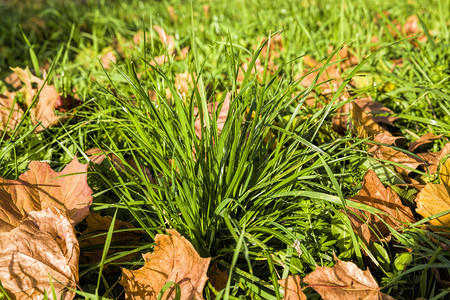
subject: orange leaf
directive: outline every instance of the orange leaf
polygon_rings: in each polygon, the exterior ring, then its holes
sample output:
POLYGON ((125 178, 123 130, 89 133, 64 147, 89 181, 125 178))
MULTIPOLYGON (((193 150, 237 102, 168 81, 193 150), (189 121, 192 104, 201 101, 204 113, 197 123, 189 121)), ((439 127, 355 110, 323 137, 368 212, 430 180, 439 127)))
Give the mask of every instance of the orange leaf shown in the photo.
POLYGON ((390 234, 390 230, 385 223, 394 228, 401 227, 403 223, 409 223, 414 222, 414 218, 409 208, 403 205, 399 196, 391 188, 385 188, 373 170, 368 170, 364 177, 363 185, 360 191, 354 196, 350 200, 371 206, 387 213, 387 216, 381 214, 377 217, 369 212, 365 212, 367 218, 358 209, 348 208, 356 214, 349 216, 353 226, 356 231, 367 245, 370 241, 378 242, 381 237, 389 238, 390 234))
POLYGON ((66 213, 54 207, 40 211, 29 212, 26 220, 22 221, 18 227, 8 232, 0 232, 0 279, 9 296, 14 299, 44 299, 44 290, 51 296, 51 287, 49 281, 50 274, 58 299, 73 299, 75 293, 67 290, 65 286, 76 289, 78 281, 78 267, 79 247, 75 232, 66 213))
MULTIPOLYGON (((92 192, 87 183, 87 165, 80 164, 76 157, 60 172, 53 171, 47 163, 34 161, 30 162, 28 171, 19 176, 18 180, 11 180, 0 178, 0 196, 5 197, 13 203, 22 216, 26 216, 27 212, 42 210, 53 206, 61 210, 68 212, 71 222, 75 225, 82 221, 88 215, 90 203, 92 202, 92 192)), ((2 221, 8 223, 4 218, 2 221)))
POLYGON ((431 133, 426 133, 417 139, 417 141, 411 143, 409 146, 408 150, 411 152, 412 152, 418 148, 419 146, 429 143, 431 143, 433 140, 440 139, 444 136, 442 134, 437 136, 431 133))
POLYGON ((367 114, 363 110, 357 103, 350 103, 350 110, 353 130, 355 131, 360 138, 368 138, 368 137, 372 138, 379 133, 383 133, 388 136, 391 135, 390 133, 379 125, 367 114))
MULTIPOLYGON (((440 177, 441 182, 439 184, 427 183, 423 189, 418 194, 416 199, 417 207, 416 211, 425 218, 450 209, 450 159, 447 159, 444 165, 441 166, 440 177)), ((447 214, 436 219, 430 220, 430 225, 438 226, 449 227, 443 230, 450 232, 450 214, 447 214)))
POLYGON ((307 300, 307 298, 303 291, 301 287, 301 281, 302 281, 301 277, 297 275, 293 276, 294 275, 289 275, 286 279, 282 280, 278 280, 278 283, 283 287, 284 291, 284 295, 283 299, 286 300, 307 300))
POLYGON ((391 296, 381 293, 378 285, 369 270, 363 271, 356 266, 353 262, 345 262, 340 260, 335 256, 336 263, 332 268, 317 266, 315 270, 304 278, 304 281, 311 287, 319 293, 324 300, 331 299, 351 299, 380 300, 394 300, 391 296))
POLYGON ((400 173, 406 175, 413 171, 412 170, 416 169, 420 166, 424 166, 424 162, 421 159, 405 153, 401 151, 394 149, 394 148, 382 145, 376 145, 367 151, 371 154, 376 158, 391 161, 402 165, 411 168, 409 169, 405 168, 401 166, 395 166, 396 170, 400 173))
MULTIPOLYGON (((179 234, 176 230, 167 230, 171 235, 164 235, 158 234, 155 239, 156 245, 153 253, 147 253, 143 255, 145 262, 143 267, 134 271, 122 269, 122 277, 119 283, 125 288, 125 299, 156 299, 162 287, 168 282, 174 282, 180 286, 181 292, 181 300, 202 299, 202 292, 207 279, 206 273, 210 262, 210 258, 201 258, 196 251, 190 242, 179 234)), ((175 295, 175 289, 173 285, 165 293, 162 299, 173 299, 175 295)))

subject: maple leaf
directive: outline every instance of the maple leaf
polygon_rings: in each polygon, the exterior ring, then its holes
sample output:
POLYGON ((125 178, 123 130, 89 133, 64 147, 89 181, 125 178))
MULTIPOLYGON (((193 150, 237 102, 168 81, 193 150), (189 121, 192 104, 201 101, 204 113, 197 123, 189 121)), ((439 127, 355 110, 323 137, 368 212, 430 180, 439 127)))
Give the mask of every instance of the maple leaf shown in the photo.
POLYGON ((75 293, 70 291, 66 287, 76 288, 78 281, 78 267, 79 247, 75 232, 66 214, 53 206, 41 211, 33 211, 28 213, 28 218, 22 221, 17 228, 10 231, 0 232, 0 280, 8 295, 14 299, 44 299, 43 294, 45 290, 48 295, 52 295, 49 279, 51 275, 54 288, 58 299, 73 299, 75 293))
MULTIPOLYGON (((53 85, 46 84, 42 89, 35 107, 31 108, 31 112, 33 116, 32 121, 35 125, 41 122, 42 126, 37 127, 35 131, 40 132, 52 125, 56 124, 59 118, 55 115, 54 111, 55 105, 59 97, 59 94, 53 85)), ((27 106, 31 105, 34 97, 44 84, 45 81, 31 74, 31 73, 27 67, 25 70, 18 68, 12 68, 13 72, 17 74, 20 80, 26 85, 18 91, 24 93, 27 106), (33 84, 37 84, 37 89, 33 89, 33 84)))
MULTIPOLYGON (((67 211, 72 222, 75 225, 82 221, 89 213, 89 207, 92 200, 92 192, 87 183, 87 165, 83 165, 79 163, 76 157, 60 172, 54 172, 47 163, 33 161, 29 163, 29 170, 19 176, 18 180, 11 180, 0 178, 0 189, 1 203, 9 201, 15 205, 15 209, 23 216, 28 212, 42 210, 52 206, 62 210, 67 211)), ((4 219, 0 223, 4 225, 9 222, 4 219)), ((18 222, 14 221, 9 225, 13 226, 18 222)), ((8 213, 9 217, 13 214, 8 213)))
MULTIPOLYGON (((157 234, 155 238, 156 245, 153 253, 147 253, 143 255, 145 262, 143 267, 134 271, 122 269, 122 277, 119 283, 125 288, 125 299, 157 299, 159 292, 166 282, 174 282, 179 285, 181 292, 181 300, 202 299, 202 292, 207 279, 207 270, 210 262, 210 258, 201 258, 195 250, 191 243, 183 237, 175 230, 166 230, 170 235, 157 234)), ((175 289, 173 286, 166 291, 162 299, 174 299, 175 295, 175 289)))
POLYGON ((303 291, 301 287, 301 283, 302 279, 299 275, 289 275, 286 279, 280 280, 278 280, 278 283, 283 287, 284 291, 284 295, 283 299, 286 300, 307 300, 307 298, 303 291))
POLYGON ((332 268, 317 266, 315 270, 304 278, 304 281, 311 287, 319 293, 324 300, 333 299, 348 299, 381 300, 393 300, 394 298, 381 292, 379 287, 369 270, 363 271, 356 266, 353 262, 345 262, 340 260, 335 256, 336 263, 332 268))
MULTIPOLYGON (((80 258, 81 263, 95 263, 100 261, 102 257, 104 245, 106 241, 108 231, 112 221, 112 216, 104 216, 94 213, 90 213, 86 219, 87 228, 82 233, 80 240, 80 248, 90 247, 93 250, 82 251, 80 258), (99 246, 96 249, 95 246, 99 246)), ((137 245, 141 242, 145 242, 142 236, 138 231, 123 231, 119 232, 114 232, 111 241, 113 243, 117 243, 126 241, 127 246, 137 245)), ((136 228, 132 224, 116 219, 114 225, 114 231, 121 230, 132 229, 136 228)), ((115 262, 125 262, 135 258, 136 254, 131 254, 115 260, 115 262)), ((108 256, 109 255, 120 252, 109 248, 108 256)))
POLYGON ((356 195, 349 199, 353 201, 371 206, 385 212, 387 215, 380 214, 378 217, 366 211, 367 219, 362 212, 353 208, 348 208, 355 213, 349 217, 355 230, 364 242, 367 244, 371 241, 376 242, 380 240, 380 236, 386 238, 390 238, 390 231, 387 225, 394 228, 402 227, 403 223, 409 223, 414 222, 414 218, 409 208, 403 205, 399 196, 390 188, 385 188, 381 181, 373 170, 368 170, 365 175, 362 188, 356 195))
MULTIPOLYGON (((230 105, 231 94, 232 93, 228 92, 225 98, 222 106, 218 115, 217 116, 217 125, 218 133, 220 134, 223 128, 225 122, 227 118, 230 105)), ((194 115, 198 115, 197 116, 194 123, 195 132, 198 138, 201 138, 202 132, 200 116, 198 113, 198 110, 195 106, 194 111, 194 115)), ((217 102, 213 102, 215 103, 209 103, 207 108, 209 114, 212 118, 212 114, 217 110, 218 106, 221 103, 217 102)))
MULTIPOLYGON (((437 184, 429 182, 425 186, 419 193, 416 198, 417 207, 416 211, 424 217, 428 217, 438 213, 446 211, 450 209, 450 159, 447 159, 445 163, 441 167, 439 174, 440 179, 440 183, 437 184)), ((438 230, 444 230, 450 232, 450 214, 447 214, 436 219, 430 220, 430 224, 437 226, 446 227, 448 228, 438 230)))

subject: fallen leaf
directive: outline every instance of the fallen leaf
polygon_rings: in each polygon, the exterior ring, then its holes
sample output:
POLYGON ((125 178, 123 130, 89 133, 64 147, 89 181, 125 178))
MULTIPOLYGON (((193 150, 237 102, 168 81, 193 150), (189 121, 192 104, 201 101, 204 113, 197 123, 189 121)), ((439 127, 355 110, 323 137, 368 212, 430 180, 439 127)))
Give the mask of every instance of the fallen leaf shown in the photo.
POLYGON ((431 133, 426 133, 420 137, 414 142, 412 142, 409 146, 408 151, 413 152, 420 146, 426 144, 430 143, 434 140, 440 139, 444 136, 442 134, 437 136, 431 133))
POLYGON ((406 176, 411 172, 419 167, 424 165, 424 162, 419 158, 405 153, 388 146, 380 145, 375 145, 367 151, 378 159, 390 161, 403 165, 404 166, 395 166, 396 170, 400 173, 406 176))
POLYGON ((63 211, 67 211, 74 226, 82 221, 89 214, 89 207, 93 199, 92 192, 87 183, 87 165, 80 164, 76 157, 60 172, 54 172, 47 163, 35 161, 30 162, 28 171, 19 176, 18 180, 11 180, 0 178, 0 194, 10 199, 20 213, 24 216, 29 212, 42 210, 53 206, 63 211))
POLYGON ((265 44, 260 53, 262 59, 265 60, 269 49, 269 59, 274 58, 280 57, 281 53, 284 49, 283 43, 281 35, 277 35, 273 36, 269 41, 265 38, 260 41, 265 44))
POLYGON ((44 299, 43 294, 45 290, 48 295, 52 295, 49 279, 51 275, 54 288, 58 299, 72 299, 76 294, 65 287, 76 289, 78 281, 78 267, 79 247, 75 232, 66 214, 53 206, 41 211, 33 211, 28 213, 28 218, 20 223, 19 227, 7 232, 0 232, 0 280, 8 295, 14 299, 44 299))
POLYGON ((398 136, 392 136, 389 132, 388 134, 385 132, 381 132, 374 136, 373 140, 376 142, 384 144, 389 146, 392 145, 397 145, 399 140, 402 141, 406 140, 405 139, 404 137, 398 136))
POLYGON ((394 126, 393 122, 399 118, 392 116, 377 116, 383 114, 393 114, 393 111, 386 107, 382 104, 378 102, 374 101, 369 97, 364 98, 360 98, 353 100, 365 113, 369 114, 374 121, 378 123, 384 123, 389 125, 394 126))
MULTIPOLYGON (((220 134, 222 130, 228 115, 228 113, 230 106, 231 93, 229 92, 228 92, 225 98, 222 106, 218 115, 217 116, 217 129, 219 134, 220 134)), ((201 138, 202 133, 202 129, 200 117, 199 113, 197 108, 195 106, 194 111, 194 115, 197 116, 195 120, 194 125, 195 132, 198 138, 201 138)), ((219 102, 215 102, 213 103, 209 103, 208 106, 208 112, 211 118, 212 118, 212 114, 216 112, 219 104, 221 104, 219 102)))
POLYGON ((100 59, 101 64, 102 64, 104 69, 108 70, 111 69, 111 64, 115 64, 117 61, 117 59, 113 51, 112 47, 106 47, 102 52, 100 59))
POLYGON ((352 129, 356 132, 357 136, 363 139, 366 138, 372 138, 378 134, 382 133, 387 136, 391 135, 390 133, 375 122, 372 117, 365 113, 361 107, 356 103, 352 102, 354 103, 350 103, 350 110, 352 125, 352 129))
POLYGON ((31 105, 33 99, 39 90, 43 87, 40 94, 35 107, 31 108, 30 112, 33 116, 32 121, 35 125, 41 122, 43 126, 38 126, 35 131, 40 132, 52 125, 56 124, 59 118, 56 115, 54 111, 55 105, 59 97, 59 94, 53 85, 46 84, 44 85, 45 80, 39 78, 31 74, 31 73, 27 67, 25 70, 18 68, 12 68, 13 72, 16 73, 25 86, 18 91, 24 93, 27 106, 31 105), (33 89, 33 84, 37 84, 37 89, 33 89))
POLYGON ((10 73, 7 77, 4 78, 5 83, 9 84, 10 85, 15 89, 19 89, 21 87, 22 83, 20 79, 17 75, 17 74, 13 72, 14 73, 10 73))
POLYGON ((23 110, 19 107, 18 102, 14 103, 14 100, 16 93, 7 91, 5 94, 0 94, 0 133, 5 130, 13 130, 18 124, 23 114, 23 110), (9 124, 8 122, 9 119, 9 124))
POLYGON ((226 271, 222 271, 218 268, 217 264, 214 264, 209 270, 208 272, 209 280, 210 281, 212 286, 218 291, 220 291, 226 287, 228 280, 229 276, 227 272, 226 271))
POLYGON ((421 153, 416 154, 423 159, 427 164, 429 173, 432 174, 436 173, 437 170, 442 160, 448 155, 450 155, 450 143, 447 143, 439 152, 421 153))
POLYGON ((304 278, 304 281, 311 287, 319 293, 324 300, 333 299, 348 299, 381 300, 393 300, 394 298, 381 292, 379 287, 369 270, 363 271, 357 267, 357 265, 352 262, 345 262, 340 260, 335 256, 336 263, 332 268, 317 266, 315 270, 304 278))
MULTIPOLYGON (((122 277, 119 283, 125 288, 125 299, 156 299, 160 291, 164 284, 170 281, 177 283, 181 290, 181 300, 202 299, 202 294, 204 286, 208 278, 206 274, 210 262, 210 258, 201 258, 196 251, 190 242, 179 234, 176 230, 166 230, 170 235, 157 234, 155 239, 156 245, 153 253, 147 253, 143 255, 145 262, 143 267, 134 271, 122 269, 122 277)), ((172 285, 165 293, 162 299, 174 299, 175 295, 175 289, 172 285)))
POLYGON ((284 291, 284 295, 283 299, 286 300, 307 300, 307 298, 303 291, 301 287, 301 283, 302 279, 299 275, 289 275, 286 279, 280 280, 278 280, 278 283, 283 287, 284 291))
POLYGON ((360 211, 353 208, 348 208, 356 215, 350 215, 349 217, 355 230, 364 242, 367 244, 371 241, 376 242, 383 238, 390 239, 390 231, 387 225, 395 229, 402 227, 404 223, 410 223, 414 222, 414 218, 409 208, 403 205, 399 196, 390 188, 385 188, 381 181, 373 170, 368 170, 365 174, 361 190, 354 196, 349 199, 353 201, 374 207, 386 213, 387 215, 380 214, 378 217, 366 211, 365 215, 360 211))
MULTIPOLYGON (((439 174, 440 179, 440 183, 437 184, 429 182, 425 186, 419 193, 416 198, 417 207, 416 211, 425 218, 450 209, 450 159, 447 159, 445 163, 441 167, 439 174)), ((450 232, 450 214, 447 214, 436 219, 430 220, 430 224, 434 226, 448 227, 444 229, 440 228, 437 230, 442 230, 450 232)))
POLYGON ((150 65, 156 65, 156 64, 160 65, 166 62, 167 60, 167 55, 169 56, 173 55, 176 51, 176 47, 175 40, 172 36, 166 34, 164 30, 159 26, 154 24, 153 28, 158 34, 160 40, 165 47, 167 54, 168 55, 164 54, 160 56, 154 58, 154 61, 151 61, 150 65))
MULTIPOLYGON (((82 250, 80 257, 80 262, 83 264, 87 264, 99 262, 102 257, 104 245, 106 241, 107 233, 112 221, 112 216, 102 216, 96 213, 91 212, 86 219, 87 228, 81 233, 80 239, 80 247, 82 250), (83 248, 87 248, 88 246, 90 250, 83 250, 83 248)), ((144 242, 143 236, 137 231, 131 230, 136 228, 132 224, 116 219, 114 225, 114 231, 121 230, 120 232, 114 232, 111 239, 112 245, 119 243, 126 244, 127 247, 139 246, 139 243, 144 242), (128 230, 129 231, 122 231, 122 230, 128 230)), ((124 262, 132 260, 136 258, 136 254, 131 254, 113 261, 116 262, 124 262)), ((108 252, 108 256, 118 252, 125 251, 122 246, 121 251, 110 248, 108 252)))
POLYGON ((172 22, 176 22, 178 18, 176 14, 175 9, 173 6, 170 6, 167 8, 168 10, 169 17, 172 22))
POLYGON ((210 9, 209 5, 205 5, 207 4, 203 5, 202 10, 203 8, 203 12, 206 18, 209 18, 210 14, 210 9))

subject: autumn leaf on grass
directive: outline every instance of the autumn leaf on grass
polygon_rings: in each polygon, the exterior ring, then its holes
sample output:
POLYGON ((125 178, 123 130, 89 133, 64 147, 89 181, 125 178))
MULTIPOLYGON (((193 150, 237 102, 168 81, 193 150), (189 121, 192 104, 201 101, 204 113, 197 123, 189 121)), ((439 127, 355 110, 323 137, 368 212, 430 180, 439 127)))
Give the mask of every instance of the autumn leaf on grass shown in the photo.
MULTIPOLYGON (((104 216, 94 213, 90 213, 86 219, 87 228, 81 233, 80 240, 80 247, 82 250, 80 257, 80 263, 95 263, 100 261, 102 257, 104 246, 109 228, 112 221, 112 216, 104 216), (83 248, 89 248, 89 250, 83 250, 83 248)), ((116 219, 114 225, 114 232, 111 240, 112 246, 109 250, 108 255, 111 255, 120 251, 112 249, 116 243, 121 243, 126 244, 127 247, 139 246, 139 243, 144 242, 143 236, 137 231, 132 231, 136 228, 132 224, 116 219), (115 231, 122 230, 119 232, 115 231)), ((117 263, 129 261, 135 258, 136 254, 131 254, 114 261, 117 263)), ((122 249, 121 251, 125 251, 127 249, 122 249)))
MULTIPOLYGON (((179 285, 181 292, 181 300, 203 299, 202 295, 203 289, 207 279, 207 270, 210 262, 210 258, 201 258, 196 251, 190 242, 179 234, 176 230, 166 230, 170 235, 157 234, 155 239, 156 245, 153 253, 147 253, 143 255, 145 262, 143 267, 135 271, 122 269, 122 277, 119 283, 125 288, 125 299, 137 299, 156 300, 161 289, 168 282, 173 282, 179 285)), ((171 286, 165 293, 162 299, 174 299, 175 295, 175 287, 171 286)))
POLYGON ((393 116, 394 112, 382 104, 378 102, 372 100, 371 97, 366 97, 362 98, 358 98, 353 101, 360 107, 362 111, 370 115, 374 122, 387 124, 394 127, 394 122, 399 118, 393 116))
POLYGON ((13 130, 17 125, 19 123, 23 113, 22 109, 19 107, 18 102, 14 103, 14 100, 16 93, 7 91, 3 94, 0 94, 0 134, 5 130, 13 130))
POLYGON ((437 140, 442 138, 443 136, 442 134, 437 136, 430 132, 428 132, 420 137, 414 142, 410 143, 409 148, 408 146, 408 151, 413 152, 419 147, 422 145, 424 145, 430 143, 434 140, 437 140))
POLYGON ((44 299, 43 293, 47 290, 47 295, 52 295, 49 279, 49 274, 52 278, 52 282, 59 299, 73 299, 75 293, 70 291, 65 286, 76 289, 78 281, 78 269, 79 247, 74 229, 66 213, 54 207, 51 207, 41 211, 33 211, 28 213, 28 218, 22 221, 17 228, 10 231, 0 232, 0 280, 8 295, 14 299, 44 299))
POLYGON ((371 206, 386 213, 388 215, 380 214, 378 217, 366 211, 365 215, 360 211, 353 208, 348 208, 355 214, 349 216, 355 230, 364 242, 367 244, 371 241, 376 242, 383 238, 390 239, 390 230, 387 225, 395 229, 402 227, 404 223, 409 223, 414 222, 414 218, 409 208, 403 205, 399 196, 390 188, 385 188, 381 181, 373 170, 368 170, 365 175, 361 190, 354 196, 350 198, 350 200, 367 205, 371 206))
MULTIPOLYGON (((225 98, 219 113, 217 116, 217 129, 219 134, 220 134, 224 126, 224 124, 227 118, 230 105, 231 94, 232 93, 228 92, 225 98)), ((195 132, 198 138, 201 138, 202 132, 202 128, 201 124, 200 115, 197 107, 195 107, 194 110, 194 115, 197 116, 194 123, 195 132)), ((212 114, 215 113, 220 103, 219 102, 215 102, 213 103, 209 103, 207 109, 209 114, 212 119, 212 114)))
POLYGON ((82 221, 89 214, 89 207, 92 201, 92 192, 87 183, 87 165, 81 165, 76 157, 60 172, 56 172, 46 163, 35 161, 30 162, 28 171, 19 176, 18 180, 11 180, 0 178, 0 196, 4 197, 13 203, 18 211, 24 216, 29 212, 42 210, 52 206, 67 212, 74 226, 82 221))
POLYGON ((158 34, 160 40, 164 46, 167 53, 160 56, 154 58, 154 59, 155 60, 150 62, 151 65, 156 65, 156 64, 160 65, 164 63, 168 58, 166 57, 172 55, 176 53, 176 48, 175 39, 171 36, 166 34, 166 33, 163 28, 157 25, 154 25, 153 28, 158 34))
MULTIPOLYGON (((450 159, 447 159, 445 163, 441 167, 439 174, 440 179, 440 183, 436 184, 431 182, 426 184, 424 188, 419 193, 416 199, 417 207, 416 212, 425 217, 429 217, 435 214, 449 210, 450 210, 450 159)), ((436 230, 442 230, 450 232, 450 213, 447 214, 436 219, 430 220, 430 224, 434 226, 440 226, 440 228, 436 228, 436 230), (441 228, 446 227, 448 228, 441 228)))
POLYGON ((376 123, 369 115, 365 113, 361 107, 356 103, 350 103, 350 109, 352 125, 352 129, 357 133, 358 137, 363 138, 372 138, 379 133, 383 133, 388 136, 392 136, 389 132, 376 123))
POLYGON ((424 160, 427 164, 427 171, 431 174, 435 174, 440 164, 442 159, 443 159, 448 155, 450 154, 450 143, 447 143, 440 151, 436 152, 418 153, 417 155, 424 160))
POLYGON ((307 298, 303 291, 301 287, 301 283, 302 279, 299 275, 289 275, 286 279, 280 280, 278 280, 278 283, 283 287, 284 291, 284 295, 283 299, 286 300, 307 300, 307 298))
POLYGON ((317 266, 315 270, 304 278, 304 282, 317 291, 324 300, 337 299, 355 300, 359 299, 370 300, 393 300, 394 298, 381 292, 379 287, 369 270, 363 271, 357 267, 357 265, 352 262, 345 262, 340 260, 335 256, 336 263, 332 268, 317 266))

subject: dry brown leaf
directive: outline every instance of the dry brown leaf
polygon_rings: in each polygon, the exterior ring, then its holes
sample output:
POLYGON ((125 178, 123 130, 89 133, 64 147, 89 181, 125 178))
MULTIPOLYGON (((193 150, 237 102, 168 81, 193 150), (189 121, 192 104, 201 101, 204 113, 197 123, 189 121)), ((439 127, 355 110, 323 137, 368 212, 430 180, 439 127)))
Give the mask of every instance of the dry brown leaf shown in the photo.
POLYGON ((448 155, 450 154, 450 143, 447 143, 440 152, 422 153, 416 154, 420 157, 427 163, 429 173, 432 174, 436 173, 437 169, 440 164, 442 159, 443 159, 448 155))
POLYGON ((262 38, 261 43, 265 43, 264 47, 262 49, 260 54, 262 59, 265 60, 267 55, 268 50, 267 50, 269 47, 269 59, 274 58, 280 57, 281 53, 284 49, 283 43, 281 35, 274 35, 270 40, 270 45, 265 37, 263 40, 262 38))
POLYGON ((168 10, 169 17, 172 22, 176 22, 178 18, 176 14, 175 9, 173 6, 168 6, 167 10, 168 10))
POLYGON ((405 153, 388 146, 380 145, 376 145, 367 151, 371 154, 376 158, 391 161, 406 166, 412 169, 408 169, 400 166, 395 166, 395 169, 400 173, 406 176, 411 172, 419 167, 424 165, 424 163, 421 159, 411 155, 405 153))
POLYGON ((229 276, 227 272, 226 271, 222 271, 218 268, 217 264, 214 264, 209 270, 208 272, 209 280, 210 281, 212 286, 218 291, 220 291, 226 287, 229 276))
POLYGON ((384 133, 386 132, 383 132, 379 133, 372 139, 376 142, 388 145, 396 145, 400 139, 402 141, 406 139, 405 138, 400 136, 392 136, 389 132, 389 134, 384 133))
POLYGON ((17 89, 21 87, 22 83, 20 79, 17 75, 17 74, 13 72, 14 73, 9 73, 11 74, 4 78, 5 83, 9 84, 10 85, 15 89, 17 89))
POLYGON ((68 290, 65 286, 76 289, 78 281, 78 267, 79 247, 75 232, 66 213, 54 207, 39 211, 29 212, 26 220, 22 221, 18 227, 8 232, 0 232, 0 279, 9 296, 14 299, 44 299, 43 294, 46 290, 48 295, 52 295, 48 275, 52 275, 52 281, 58 299, 73 299, 75 293, 68 290))
POLYGON ((403 223, 409 223, 414 222, 414 218, 409 208, 403 205, 399 196, 390 188, 385 188, 381 181, 373 170, 368 170, 365 175, 361 190, 354 196, 349 199, 353 201, 371 206, 384 212, 388 215, 379 214, 380 219, 369 212, 365 212, 366 216, 360 211, 353 208, 348 208, 356 214, 349 216, 354 228, 364 242, 367 244, 371 241, 377 242, 382 238, 390 239, 390 231, 386 224, 395 229, 403 226, 403 223))
MULTIPOLYGON (((56 124, 59 118, 56 115, 54 111, 55 105, 59 97, 58 93, 54 86, 47 83, 42 89, 38 100, 35 105, 30 111, 33 117, 32 121, 35 125, 41 122, 43 126, 38 126, 35 131, 40 132, 52 125, 56 124)), ((22 89, 18 90, 24 94, 27 106, 30 106, 34 97, 44 84, 45 80, 39 78, 31 74, 28 68, 24 70, 17 67, 12 69, 18 76, 25 86, 22 89), (37 89, 33 89, 33 84, 37 84, 37 89)))
POLYGON ((370 115, 375 122, 380 123, 384 123, 389 125, 394 126, 393 122, 399 118, 392 116, 377 116, 380 114, 393 114, 393 111, 386 107, 382 104, 378 102, 371 100, 370 96, 365 98, 359 98, 354 100, 355 103, 366 113, 370 114, 370 115))
MULTIPOLYGON (((157 234, 155 240, 156 244, 154 252, 144 254, 145 265, 141 268, 134 271, 122 269, 122 277, 119 283, 125 288, 125 299, 142 299, 151 300, 156 299, 160 291, 164 284, 170 281, 177 283, 181 290, 181 300, 202 299, 202 294, 204 286, 207 280, 207 270, 210 262, 210 258, 201 258, 196 251, 190 242, 179 234, 176 230, 166 230, 170 235, 157 234)), ((175 289, 172 285, 165 293, 162 299, 174 299, 175 295, 175 289)))
MULTIPOLYGON (((153 28, 158 34, 160 40, 165 47, 168 56, 174 55, 176 51, 176 47, 175 40, 172 36, 166 34, 164 30, 160 26, 154 25, 153 28)), ((154 58, 155 61, 151 61, 150 65, 156 65, 156 64, 160 65, 166 62, 168 58, 165 53, 162 55, 154 58)))
POLYGON ((18 180, 11 180, 0 178, 0 195, 9 195, 9 199, 14 203, 18 211, 24 216, 29 212, 42 210, 52 206, 64 211, 67 211, 72 222, 75 225, 82 221, 89 214, 89 207, 92 201, 92 192, 87 183, 87 165, 81 165, 76 157, 60 172, 54 172, 47 163, 34 161, 30 162, 28 171, 19 176, 18 180))
POLYGON ((115 64, 117 61, 117 59, 111 47, 107 47, 103 52, 105 53, 100 57, 100 61, 104 68, 104 69, 108 70, 111 69, 111 64, 115 64))
POLYGON ((357 267, 357 265, 352 262, 345 262, 340 260, 335 256, 336 263, 332 268, 317 266, 315 270, 304 278, 304 281, 311 287, 319 293, 324 300, 336 299, 358 300, 356 299, 373 300, 393 300, 394 298, 381 292, 379 287, 369 270, 363 271, 357 267))
MULTIPOLYGON (((447 159, 445 163, 442 165, 439 173, 440 177, 440 184, 427 183, 423 189, 418 194, 416 199, 417 207, 416 211, 425 218, 450 209, 450 159, 447 159)), ((447 214, 436 219, 431 220, 430 223, 435 226, 448 227, 445 229, 440 228, 437 230, 444 230, 450 232, 450 214, 447 214)))
POLYGON ((442 134, 437 136, 431 133, 426 133, 420 137, 414 142, 412 142, 409 146, 408 150, 411 152, 412 152, 418 148, 419 146, 430 143, 434 140, 440 139, 444 136, 442 134))
POLYGON ((390 136, 391 134, 386 130, 379 125, 367 114, 363 110, 358 104, 354 103, 350 103, 350 111, 352 124, 352 128, 356 133, 358 137, 363 138, 372 138, 381 132, 385 135, 390 136))
POLYGON ((283 287, 284 291, 284 295, 283 299, 286 300, 307 300, 307 298, 303 291, 301 287, 301 283, 302 279, 299 275, 289 275, 286 279, 282 280, 278 280, 278 283, 283 287))
MULTIPOLYGON (((93 249, 82 251, 80 257, 80 261, 82 264, 87 263, 87 264, 99 262, 101 260, 103 252, 103 247, 105 243, 108 231, 112 221, 112 216, 103 216, 91 212, 86 219, 87 228, 82 233, 82 239, 80 239, 80 248, 82 249, 86 247, 95 248, 93 249)), ((139 242, 144 242, 143 236, 137 231, 125 231, 123 232, 114 232, 112 236, 111 242, 114 243, 122 242, 126 241, 127 246, 139 246, 139 242)), ((114 231, 130 229, 136 229, 132 224, 116 219, 114 225, 114 231)), ((132 260, 136 257, 136 254, 130 254, 114 261, 116 262, 124 262, 132 260)), ((124 250, 117 251, 110 248, 107 255, 111 255, 124 250)))
MULTIPOLYGON (((223 104, 219 113, 217 117, 217 125, 218 133, 220 134, 223 128, 225 122, 227 118, 230 105, 231 94, 232 93, 228 92, 224 100, 223 104)), ((201 124, 200 115, 197 108, 195 106, 194 111, 194 115, 197 116, 194 125, 195 132, 198 138, 201 138, 202 133, 202 129, 201 124)), ((209 103, 208 106, 208 112, 211 118, 212 118, 212 114, 217 111, 218 105, 221 103, 217 102, 213 102, 215 103, 209 103)))
POLYGON ((12 92, 7 92, 4 94, 0 94, 0 133, 6 129, 9 130, 13 130, 18 124, 23 114, 22 110, 16 101, 15 105, 14 100, 16 93, 12 92), (11 116, 11 118, 8 124, 8 120, 11 116), (11 113, 12 110, 12 115, 11 113))

